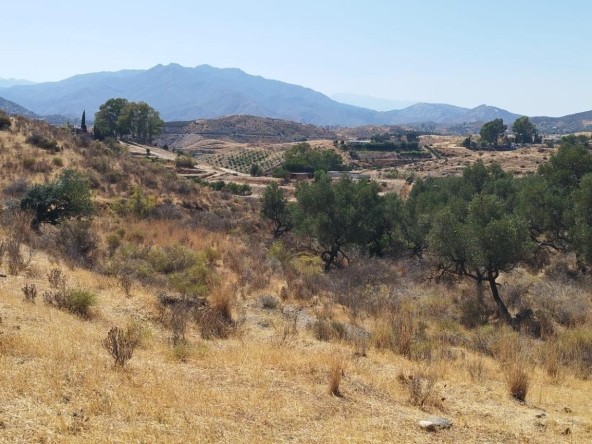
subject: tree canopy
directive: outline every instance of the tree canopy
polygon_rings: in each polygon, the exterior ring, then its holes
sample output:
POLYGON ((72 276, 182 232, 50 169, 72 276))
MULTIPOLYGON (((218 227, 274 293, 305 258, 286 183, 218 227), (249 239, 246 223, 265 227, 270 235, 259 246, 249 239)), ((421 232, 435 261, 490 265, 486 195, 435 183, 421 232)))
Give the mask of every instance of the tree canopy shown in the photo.
POLYGON ((164 124, 157 111, 144 102, 134 103, 122 98, 110 99, 103 104, 95 115, 95 135, 102 137, 128 137, 137 138, 150 143, 154 136, 160 134, 164 124))
POLYGON ((89 185, 83 176, 75 170, 67 169, 62 172, 55 180, 47 184, 35 184, 28 190, 20 203, 21 209, 33 211, 35 215, 32 226, 37 227, 42 223, 56 224, 67 219, 88 217, 93 214, 94 208, 91 199, 91 194, 89 185))
POLYGON ((497 148, 499 137, 503 136, 504 133, 507 129, 507 125, 504 124, 502 119, 499 118, 492 121, 485 123, 480 130, 480 134, 481 140, 488 144, 492 144, 497 148))
POLYGON ((515 121, 512 127, 512 131, 515 135, 515 139, 516 143, 532 143, 536 137, 536 127, 532 124, 527 116, 522 116, 515 121))

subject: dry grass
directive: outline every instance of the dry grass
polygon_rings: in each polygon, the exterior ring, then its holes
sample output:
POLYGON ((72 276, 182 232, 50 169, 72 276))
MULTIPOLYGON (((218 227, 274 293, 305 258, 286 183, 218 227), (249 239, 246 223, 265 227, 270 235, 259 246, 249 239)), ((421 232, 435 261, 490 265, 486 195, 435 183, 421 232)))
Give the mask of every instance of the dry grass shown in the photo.
MULTIPOLYGON (((461 327, 464 312, 457 306, 459 288, 419 282, 410 263, 347 269, 343 285, 316 271, 315 261, 303 255, 288 267, 275 267, 267 257, 268 247, 253 222, 214 231, 206 227, 204 215, 250 214, 242 203, 218 198, 206 189, 184 201, 190 215, 184 220, 138 220, 116 215, 110 211, 112 199, 128 195, 122 184, 99 184, 94 197, 102 212, 93 225, 100 239, 95 269, 71 269, 64 278, 62 257, 37 249, 27 267, 0 279, 0 442, 147 442, 258 442, 406 442, 429 443, 482 442, 521 443, 592 442, 589 360, 592 343, 588 287, 535 277, 521 303, 541 301, 535 308, 548 312, 555 340, 544 342, 492 325, 461 327), (157 279, 147 283, 134 279, 131 298, 118 272, 109 274, 107 265, 131 245, 138 250, 159 251, 181 245, 199 254, 213 276, 206 294, 197 300, 172 293, 157 279), (46 305, 23 302, 23 285, 35 285, 39 293, 84 287, 99 298, 93 317, 86 319, 46 305), (421 431, 416 423, 428 414, 447 415, 456 426, 434 436, 421 431), (133 338, 133 350, 111 335, 120 359, 106 352, 103 342, 114 325, 125 326, 123 337, 133 338), (164 290, 182 309, 176 316, 173 309, 158 302, 157 294, 164 290), (379 271, 390 279, 381 285, 371 281, 379 271), (517 404, 509 393, 508 381, 516 394, 527 401, 517 404), (546 419, 537 418, 541 408, 547 412, 546 419)), ((31 182, 44 180, 56 171, 23 173, 21 158, 34 152, 52 164, 51 155, 26 145, 23 134, 0 133, 0 142, 15 149, 2 152, 4 167, 0 187, 23 176, 31 182)), ((71 146, 60 153, 64 166, 81 165, 80 154, 71 146)), ((127 160, 93 163, 97 169, 124 171, 127 160)), ((143 164, 143 177, 130 173, 129 188, 149 178, 150 168, 143 164)), ((18 250, 26 260, 32 234, 27 233, 18 250)), ((15 232, 3 222, 0 233, 4 240, 15 232)), ((158 187, 162 178, 155 173, 158 187)))

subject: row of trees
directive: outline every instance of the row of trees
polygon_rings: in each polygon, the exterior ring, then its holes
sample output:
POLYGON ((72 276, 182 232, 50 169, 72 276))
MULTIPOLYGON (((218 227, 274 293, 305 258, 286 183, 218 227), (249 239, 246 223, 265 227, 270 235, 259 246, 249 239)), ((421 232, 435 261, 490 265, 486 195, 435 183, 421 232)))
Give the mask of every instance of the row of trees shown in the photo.
MULTIPOLYGON (((539 143, 540 139, 536 130, 536 127, 532 124, 527 116, 522 116, 515 121, 512 127, 512 131, 514 134, 514 141, 517 143, 539 143)), ((504 136, 505 132, 508 128, 501 118, 498 118, 484 124, 480 131, 481 140, 487 144, 490 144, 497 148, 499 143, 500 138, 504 136)))
POLYGON ((324 260, 326 271, 347 261, 348 251, 361 250, 370 255, 395 254, 410 250, 430 263, 440 275, 458 275, 475 280, 479 285, 488 284, 501 316, 510 324, 514 322, 501 296, 496 282, 501 273, 508 272, 522 262, 532 260, 541 250, 575 251, 582 268, 592 264, 592 154, 574 138, 565 138, 558 152, 534 174, 518 179, 495 164, 486 166, 480 161, 466 168, 461 177, 431 178, 417 181, 407 200, 403 201, 394 193, 380 195, 378 183, 367 181, 355 182, 345 177, 334 183, 324 173, 318 173, 313 183, 298 184, 296 191, 297 202, 289 203, 282 189, 275 184, 269 185, 262 198, 262 215, 275 223, 275 237, 291 230, 296 236, 308 238, 324 260))
POLYGON ((286 152, 284 156, 284 162, 274 173, 274 177, 284 177, 290 173, 308 172, 311 173, 321 170, 328 171, 333 170, 340 171, 344 169, 342 157, 336 152, 332 150, 313 150, 309 143, 303 142, 295 145, 286 152))
POLYGON ((154 136, 160 134, 165 124, 156 110, 144 102, 131 102, 122 98, 109 99, 109 100, 103 104, 95 115, 94 131, 96 139, 102 139, 106 137, 114 137, 118 138, 129 137, 140 139, 144 141, 150 142, 154 136))

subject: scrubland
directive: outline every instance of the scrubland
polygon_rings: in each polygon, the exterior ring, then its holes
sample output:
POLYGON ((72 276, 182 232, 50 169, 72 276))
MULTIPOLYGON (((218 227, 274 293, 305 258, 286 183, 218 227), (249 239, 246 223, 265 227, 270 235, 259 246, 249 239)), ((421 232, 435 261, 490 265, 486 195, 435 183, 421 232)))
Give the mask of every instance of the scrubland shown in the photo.
POLYGON ((102 143, 82 140, 55 128, 20 118, 13 121, 12 130, 0 132, 1 189, 3 194, 0 298, 0 442, 398 442, 490 442, 519 443, 592 442, 592 401, 589 396, 592 371, 592 304, 589 277, 579 273, 573 256, 550 253, 540 273, 521 267, 499 278, 509 309, 515 314, 528 306, 540 321, 529 330, 514 331, 498 321, 491 299, 469 280, 434 280, 429 265, 407 255, 375 259, 352 251, 350 265, 324 274, 320 259, 306 250, 299 239, 288 236, 274 242, 270 226, 259 217, 257 202, 201 187, 176 175, 174 165, 143 157, 132 157, 115 141, 102 143), (90 217, 31 228, 32 214, 20 210, 17 203, 32 183, 50 183, 66 168, 75 168, 88 179, 96 212, 90 217), (445 416, 454 422, 453 428, 431 434, 420 429, 417 422, 430 416, 445 416), (119 354, 118 364, 105 345, 114 326, 122 332, 119 354), (33 132, 57 143, 57 148, 39 148, 26 141, 33 132))

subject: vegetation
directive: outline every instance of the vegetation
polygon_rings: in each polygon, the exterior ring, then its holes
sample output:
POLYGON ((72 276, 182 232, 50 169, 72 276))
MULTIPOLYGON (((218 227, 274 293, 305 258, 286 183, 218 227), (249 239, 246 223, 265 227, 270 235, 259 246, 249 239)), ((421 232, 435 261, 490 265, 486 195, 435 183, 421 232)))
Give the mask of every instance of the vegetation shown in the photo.
POLYGON ((168 163, 131 155, 112 140, 88 142, 44 123, 14 118, 12 131, 0 133, 3 174, 0 183, 0 261, 5 271, 0 316, 0 393, 4 401, 0 426, 5 441, 75 441, 104 442, 116 435, 129 442, 147 440, 183 442, 196 436, 206 442, 282 442, 290 435, 295 441, 427 442, 434 438, 413 425, 423 417, 443 414, 456 424, 437 435, 443 441, 548 442, 590 442, 592 425, 588 398, 592 374, 592 311, 590 269, 592 163, 583 138, 565 138, 558 149, 520 149, 511 153, 472 153, 455 146, 441 149, 443 158, 425 164, 451 167, 446 178, 416 164, 373 173, 390 184, 329 178, 318 171, 313 182, 296 187, 271 185, 260 199, 232 197, 223 191, 229 182, 197 185, 176 173, 173 155, 168 163), (38 230, 30 229, 35 212, 20 210, 19 203, 30 188, 58 182, 64 169, 75 167, 92 191, 94 217, 39 224, 38 230), (54 166, 54 154, 25 141, 34 132, 59 144, 63 168, 54 166), (528 166, 519 175, 494 163, 511 157, 515 171, 527 155, 537 155, 540 167, 528 166), (500 270, 494 285, 511 318, 508 322, 494 297, 488 276, 500 270), (43 171, 24 168, 24 157, 51 167, 43 171), (413 184, 404 181, 415 167, 413 184), (334 247, 340 248, 325 272, 334 247), (448 156, 455 149, 465 158, 448 156), (68 283, 60 267, 68 267, 68 283))
POLYGON ((499 118, 492 121, 485 123, 480 130, 480 134, 481 140, 487 144, 493 144, 493 146, 497 148, 499 143, 499 138, 504 135, 504 134, 507 129, 507 125, 504 124, 502 119, 499 118))
POLYGON ((164 124, 157 111, 144 102, 134 103, 122 98, 110 99, 100 106, 99 110, 95 115, 95 121, 94 125, 96 138, 101 139, 107 137, 129 137, 139 139, 150 143, 153 137, 162 131, 164 124))
POLYGON ((81 174, 73 170, 64 170, 55 180, 45 185, 35 184, 27 191, 20 203, 20 207, 24 210, 32 211, 35 215, 33 224, 36 228, 42 223, 56 224, 67 219, 88 217, 92 215, 94 209, 91 200, 90 186, 81 174))
POLYGON ((309 143, 304 142, 295 145, 285 153, 285 160, 280 169, 296 173, 298 172, 333 171, 331 170, 340 171, 344 169, 343 161, 341 157, 337 152, 330 150, 325 150, 321 151, 312 149, 309 143))
POLYGON ((535 126, 532 124, 527 116, 522 116, 515 121, 512 127, 512 131, 515 135, 515 139, 516 143, 532 143, 534 141, 539 139, 537 133, 535 126))

